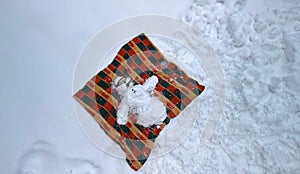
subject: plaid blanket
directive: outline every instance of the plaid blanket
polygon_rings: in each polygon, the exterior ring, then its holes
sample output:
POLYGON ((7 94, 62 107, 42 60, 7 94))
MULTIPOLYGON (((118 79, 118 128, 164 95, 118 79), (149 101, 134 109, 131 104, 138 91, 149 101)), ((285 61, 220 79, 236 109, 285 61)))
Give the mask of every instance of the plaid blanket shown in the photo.
POLYGON ((74 97, 97 122, 110 138, 116 142, 126 154, 126 160, 132 169, 137 170, 141 168, 148 158, 152 149, 156 138, 164 127, 169 123, 170 119, 175 117, 189 105, 191 101, 197 97, 204 90, 204 86, 199 84, 197 81, 191 78, 175 64, 167 60, 158 49, 145 34, 140 34, 124 45, 119 51, 111 63, 88 81, 83 88, 76 93, 74 97), (137 84, 143 84, 146 79, 154 75, 160 79, 154 91, 154 96, 158 97, 163 102, 166 107, 167 116, 161 125, 153 125, 149 127, 145 127, 137 124, 131 119, 124 125, 118 124, 116 120, 117 116, 117 109, 121 99, 117 91, 112 88, 111 84, 116 76, 130 77, 137 84))

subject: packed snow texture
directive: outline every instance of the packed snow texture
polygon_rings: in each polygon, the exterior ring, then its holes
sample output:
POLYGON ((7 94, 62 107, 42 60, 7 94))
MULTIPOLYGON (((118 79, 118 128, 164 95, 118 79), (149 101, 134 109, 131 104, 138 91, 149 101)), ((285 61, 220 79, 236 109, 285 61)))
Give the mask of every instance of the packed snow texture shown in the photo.
POLYGON ((182 20, 190 24, 200 31, 217 53, 224 69, 227 81, 226 86, 226 101, 224 117, 220 126, 210 141, 201 147, 197 143, 201 123, 197 122, 192 132, 180 146, 170 153, 152 162, 147 162, 143 173, 300 173, 300 102, 299 98, 300 72, 299 50, 300 46, 300 5, 292 1, 282 2, 283 8, 278 9, 268 8, 261 13, 249 13, 244 9, 248 1, 240 0, 218 0, 214 1, 204 0, 195 0, 187 14, 183 16, 182 20))
MULTIPOLYGON (((182 18, 183 21, 190 24, 196 28, 217 52, 226 76, 226 98, 225 113, 221 124, 209 142, 203 145, 197 144, 203 123, 203 119, 199 119, 194 126, 190 134, 181 145, 169 153, 153 160, 147 161, 139 173, 222 173, 300 173, 300 88, 300 80, 299 76, 300 70, 299 50, 300 46, 300 5, 294 1, 281 1, 282 8, 273 8, 266 6, 262 13, 251 13, 244 9, 250 1, 242 0, 195 0, 190 9, 182 18)), ((72 173, 101 173, 101 168, 87 161, 68 159, 59 156, 49 148, 48 144, 38 143, 20 159, 19 173, 23 173, 31 169, 38 170, 31 166, 46 167, 41 169, 44 173, 53 169, 50 165, 55 164, 60 160, 61 171, 72 173), (79 166, 78 172, 72 169, 79 166)), ((118 170, 124 164, 124 160, 117 160, 113 162, 118 170)), ((127 173, 135 173, 128 169, 127 173)))
POLYGON ((20 160, 18 173, 21 174, 98 174, 102 172, 101 166, 96 166, 91 162, 87 160, 68 158, 63 157, 60 152, 59 154, 55 147, 47 142, 39 141, 34 144, 21 158, 20 160))
POLYGON ((147 79, 143 85, 138 84, 136 85, 128 86, 126 91, 123 93, 119 91, 122 91, 127 84, 125 79, 124 83, 115 88, 122 97, 121 102, 118 107, 117 116, 117 120, 118 124, 122 124, 123 125, 127 123, 130 113, 133 113, 137 115, 137 119, 136 123, 147 127, 154 124, 160 125, 167 115, 166 114, 165 106, 158 98, 151 95, 155 87, 158 82, 157 76, 152 76, 147 79), (122 90, 117 89, 121 87, 122 90))

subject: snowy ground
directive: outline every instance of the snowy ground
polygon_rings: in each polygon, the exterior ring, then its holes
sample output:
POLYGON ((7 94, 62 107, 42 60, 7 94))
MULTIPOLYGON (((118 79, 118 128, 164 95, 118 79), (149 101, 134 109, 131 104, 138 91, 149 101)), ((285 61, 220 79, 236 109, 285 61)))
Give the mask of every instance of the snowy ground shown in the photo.
POLYGON ((209 143, 197 148, 195 141, 198 135, 199 124, 195 125, 195 129, 182 145, 169 154, 153 163, 147 163, 147 167, 153 167, 157 173, 163 166, 169 166, 168 169, 164 168, 164 172, 183 173, 300 173, 300 112, 299 87, 300 81, 298 77, 300 70, 299 50, 300 46, 300 8, 299 4, 289 2, 273 4, 272 6, 260 6, 256 4, 249 4, 245 1, 213 1, 195 0, 191 8, 182 19, 194 26, 203 33, 205 37, 216 50, 222 63, 227 78, 225 114, 221 125, 209 143), (250 9, 257 8, 262 9, 258 13, 254 13, 250 9))
POLYGON ((43 174, 78 173, 134 173, 124 161, 105 154, 94 147, 85 137, 79 127, 74 116, 71 94, 72 73, 80 50, 92 35, 109 23, 123 17, 147 13, 164 14, 179 18, 197 28, 217 52, 226 76, 226 99, 225 112, 221 125, 208 143, 200 146, 197 141, 200 133, 201 118, 195 125, 190 135, 181 145, 171 152, 154 160, 149 160, 138 173, 300 173, 300 80, 298 76, 300 72, 300 7, 295 0, 256 1, 236 0, 199 0, 177 3, 173 10, 166 10, 170 1, 155 5, 148 3, 151 7, 147 8, 140 1, 135 3, 142 8, 134 8, 133 4, 121 2, 114 13, 109 11, 114 8, 113 2, 103 3, 94 1, 92 6, 71 1, 43 4, 39 1, 0 3, 0 36, 1 74, 1 113, 0 173, 35 173, 43 174), (129 11, 122 11, 125 5, 129 11))

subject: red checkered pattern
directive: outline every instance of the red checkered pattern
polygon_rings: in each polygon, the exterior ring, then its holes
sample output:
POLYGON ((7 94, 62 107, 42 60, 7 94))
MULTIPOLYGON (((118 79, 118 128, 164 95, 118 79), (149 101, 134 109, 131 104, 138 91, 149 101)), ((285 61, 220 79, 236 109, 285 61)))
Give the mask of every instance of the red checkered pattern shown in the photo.
POLYGON ((160 51, 154 45, 145 34, 141 34, 124 45, 119 51, 112 63, 105 68, 87 82, 85 86, 74 95, 74 98, 91 114, 108 136, 118 143, 127 156, 126 160, 132 169, 137 170, 145 163, 149 156, 156 138, 164 127, 171 119, 175 117, 195 98, 204 90, 204 86, 199 84, 198 82, 191 78, 175 64, 166 60, 160 51), (166 105, 167 117, 161 125, 153 125, 149 127, 145 127, 134 123, 134 115, 132 115, 126 125, 119 125, 116 120, 117 114, 117 109, 120 102, 120 95, 110 86, 116 76, 130 77, 135 83, 142 84, 153 75, 157 76, 159 81, 154 91, 154 95, 160 99, 166 105))

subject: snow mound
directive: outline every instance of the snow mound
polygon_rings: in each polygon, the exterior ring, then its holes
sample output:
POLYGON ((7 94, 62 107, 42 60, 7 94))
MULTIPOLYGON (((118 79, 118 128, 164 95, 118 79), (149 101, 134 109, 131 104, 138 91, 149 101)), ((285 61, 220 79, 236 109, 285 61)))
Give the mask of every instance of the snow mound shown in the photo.
POLYGON ((18 173, 21 174, 98 174, 102 172, 101 167, 96 166, 90 161, 72 158, 66 158, 61 155, 56 151, 54 146, 46 142, 41 141, 35 143, 20 159, 18 173))
POLYGON ((281 8, 274 8, 264 4, 264 9, 259 13, 249 12, 250 1, 242 0, 218 0, 214 1, 202 0, 195 0, 190 9, 182 18, 183 21, 194 26, 212 46, 218 54, 227 78, 225 114, 221 125, 209 143, 200 146, 197 144, 203 120, 198 121, 190 135, 183 144, 170 153, 152 162, 146 163, 143 172, 152 171, 149 173, 300 173, 300 98, 300 78, 298 78, 300 71, 300 56, 299 52, 300 44, 300 6, 294 1, 280 2, 281 8))

